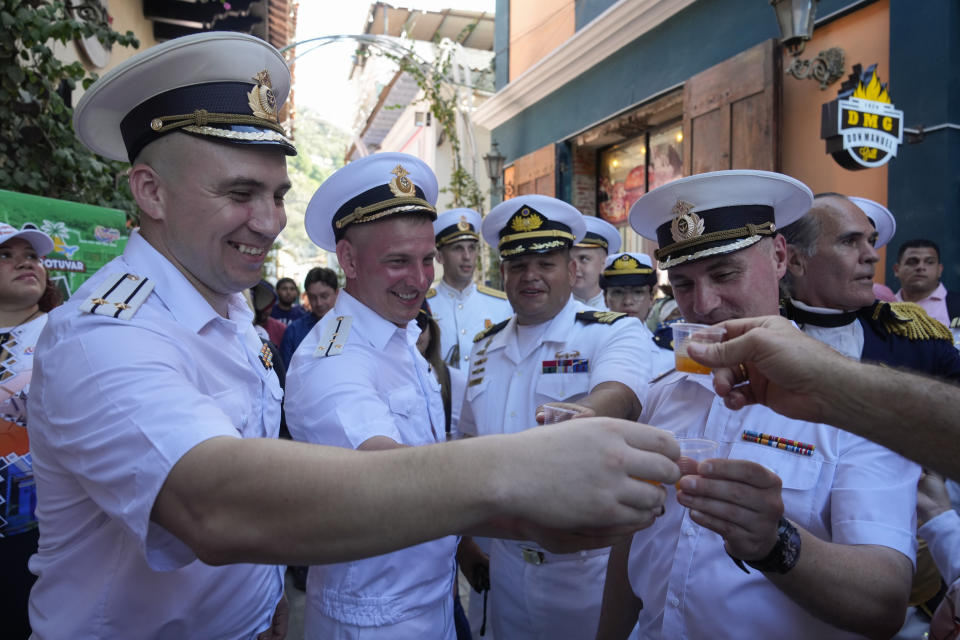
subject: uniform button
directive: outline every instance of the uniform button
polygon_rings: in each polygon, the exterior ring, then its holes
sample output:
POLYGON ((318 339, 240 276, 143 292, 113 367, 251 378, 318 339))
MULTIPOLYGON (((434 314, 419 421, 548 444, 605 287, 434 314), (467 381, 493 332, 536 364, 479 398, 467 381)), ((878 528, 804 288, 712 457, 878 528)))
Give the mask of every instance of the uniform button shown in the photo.
POLYGON ((691 537, 695 535, 695 530, 691 527, 689 527, 685 529, 684 533, 689 537, 691 537))
POLYGON ((521 376, 522 375, 520 371, 517 371, 516 374, 517 376, 521 376))
POLYGON ((464 361, 468 361, 469 360, 469 356, 466 356, 466 354, 463 358, 464 361))
POLYGON ((466 332, 465 328, 464 330, 463 328, 461 331, 461 334, 465 334, 466 332))
POLYGON ((672 595, 669 599, 669 604, 674 607, 678 607, 680 603, 679 599, 672 595))
POLYGON ((511 412, 511 417, 516 417, 516 412, 511 412))
POLYGON ((458 309, 463 309, 463 305, 462 304, 458 304, 458 309))

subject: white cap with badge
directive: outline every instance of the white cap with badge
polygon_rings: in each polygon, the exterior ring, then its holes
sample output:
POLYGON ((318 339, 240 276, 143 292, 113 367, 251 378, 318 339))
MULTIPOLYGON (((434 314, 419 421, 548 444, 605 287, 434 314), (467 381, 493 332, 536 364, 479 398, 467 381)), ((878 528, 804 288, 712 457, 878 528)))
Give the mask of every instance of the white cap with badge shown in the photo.
POLYGON ((482 222, 482 216, 477 212, 468 208, 459 208, 446 211, 439 215, 433 224, 437 248, 463 240, 472 240, 479 241, 480 237, 479 232, 482 222))
POLYGON ((629 217, 632 228, 643 237, 657 242, 660 248, 654 253, 662 270, 687 262, 741 250, 757 242, 762 238, 776 236, 777 230, 798 219, 808 211, 813 201, 813 194, 807 186, 794 178, 778 173, 754 170, 727 170, 694 175, 672 181, 641 196, 631 207, 629 217))
POLYGON ((289 70, 283 57, 274 47, 254 36, 232 32, 208 32, 174 39, 153 47, 121 63, 95 82, 82 96, 74 112, 74 128, 77 136, 86 147, 106 158, 132 162, 146 145, 168 133, 178 132, 231 143, 276 146, 289 155, 296 155, 296 149, 279 122, 278 112, 288 95, 291 81, 289 70))
POLYGON ((508 259, 525 254, 544 253, 570 247, 583 238, 586 232, 584 217, 575 207, 561 200, 543 195, 522 195, 505 201, 495 206, 483 220, 481 231, 486 242, 497 248, 501 259, 508 259))
POLYGON ((431 168, 419 158, 405 153, 381 152, 358 159, 339 169, 322 183, 311 199, 306 209, 304 225, 310 239, 324 250, 335 251, 337 243, 350 225, 374 222, 392 215, 405 214, 426 214, 432 221, 436 219, 435 206, 438 194, 438 181, 431 168))

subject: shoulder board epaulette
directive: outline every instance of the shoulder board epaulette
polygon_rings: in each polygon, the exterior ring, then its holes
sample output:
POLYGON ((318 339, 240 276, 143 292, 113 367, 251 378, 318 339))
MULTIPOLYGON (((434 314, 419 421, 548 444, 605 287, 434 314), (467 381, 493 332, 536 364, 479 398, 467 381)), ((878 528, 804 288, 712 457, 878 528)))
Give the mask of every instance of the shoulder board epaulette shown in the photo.
POLYGON ((585 323, 594 323, 611 324, 623 318, 628 317, 625 313, 606 311, 583 311, 576 314, 576 319, 585 323))
POLYGON ((872 315, 872 320, 879 324, 886 332, 913 340, 924 340, 939 339, 953 342, 953 337, 949 329, 941 323, 929 316, 923 308, 916 304, 908 302, 898 302, 894 303, 880 302, 875 305, 872 315))
POLYGON ((437 293, 436 289, 431 287, 426 293, 425 298, 429 299, 436 296, 438 294, 437 293))
POLYGON ((483 285, 478 285, 477 288, 478 292, 495 297, 502 299, 507 299, 505 292, 483 285))
POLYGON ((129 273, 108 277, 79 308, 84 312, 108 316, 123 320, 130 320, 150 295, 154 287, 154 283, 148 278, 129 273))
POLYGON ((509 317, 508 319, 493 325, 481 331, 473 338, 473 342, 478 342, 484 338, 492 336, 506 327, 509 321, 509 317))
POLYGON ((329 319, 325 324, 313 356, 317 358, 334 356, 342 354, 344 346, 347 340, 352 322, 352 316, 337 316, 329 319))

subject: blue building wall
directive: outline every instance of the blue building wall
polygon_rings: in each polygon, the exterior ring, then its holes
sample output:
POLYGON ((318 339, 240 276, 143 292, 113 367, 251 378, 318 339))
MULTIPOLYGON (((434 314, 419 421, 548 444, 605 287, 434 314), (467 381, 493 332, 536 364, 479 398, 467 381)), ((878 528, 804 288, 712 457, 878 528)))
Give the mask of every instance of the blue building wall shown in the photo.
MULTIPOLYGON (((903 111, 907 127, 929 127, 945 123, 960 125, 960 4, 954 0, 926 0, 922 2, 907 0, 891 0, 890 19, 890 50, 891 64, 889 88, 894 105, 903 111)), ((944 265, 943 282, 948 289, 960 291, 960 130, 947 128, 927 134, 920 143, 902 145, 896 158, 890 160, 888 178, 888 204, 898 221, 897 232, 888 249, 888 282, 896 289, 892 268, 899 243, 922 236, 938 243, 944 265)))

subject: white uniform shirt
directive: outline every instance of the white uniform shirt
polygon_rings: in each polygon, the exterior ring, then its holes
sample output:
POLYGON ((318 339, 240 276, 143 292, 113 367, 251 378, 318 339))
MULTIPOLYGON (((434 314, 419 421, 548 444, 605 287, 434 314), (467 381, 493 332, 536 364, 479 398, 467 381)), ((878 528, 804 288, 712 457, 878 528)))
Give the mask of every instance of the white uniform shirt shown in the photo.
MULTIPOLYGON (((401 444, 416 446, 436 443, 444 440, 444 414, 438 381, 415 345, 420 332, 414 320, 401 329, 368 308, 344 290, 339 293, 334 308, 321 319, 297 348, 287 374, 286 420, 294 439, 354 449, 373 436, 386 436, 401 444), (350 317, 349 334, 339 356, 315 357, 318 345, 342 317, 350 317)), ((441 601, 452 598, 457 536, 450 536, 372 558, 350 562, 310 567, 307 589, 308 604, 327 616, 353 626, 395 626, 407 619, 441 607, 441 601)), ((396 627, 394 638, 406 638, 402 626, 396 627)))
POLYGON ((587 307, 592 309, 604 311, 609 310, 606 304, 604 292, 601 290, 598 294, 588 300, 582 300, 576 296, 573 296, 575 300, 582 303, 587 307))
POLYGON ((536 425, 535 409, 546 402, 574 402, 602 382, 621 382, 634 391, 643 404, 650 376, 649 352, 653 345, 635 318, 623 318, 611 324, 582 322, 576 319, 577 312, 594 311, 571 298, 559 313, 548 322, 541 340, 530 353, 521 353, 517 337, 516 316, 511 318, 504 329, 475 343, 460 426, 461 433, 476 435, 520 432, 536 425))
MULTIPOLYGON (((714 392, 710 375, 675 373, 653 386, 640 421, 670 430, 679 437, 705 437, 721 443, 715 457, 750 460, 769 468, 781 478, 785 517, 821 539, 847 545, 884 545, 915 559, 915 502, 919 467, 883 447, 833 427, 787 419, 758 404, 736 411, 728 410, 714 392), (776 435, 815 445, 814 455, 808 457, 740 439, 744 429, 776 435)), ((805 612, 758 571, 742 572, 725 553, 721 537, 691 521, 688 510, 675 503, 675 489, 670 485, 665 515, 653 526, 634 535, 627 568, 633 591, 645 603, 639 617, 639 638, 771 638, 799 640, 860 637, 835 628, 805 612)))
MULTIPOLYGON (((611 324, 577 321, 576 313, 590 310, 572 298, 552 320, 531 329, 526 339, 519 339, 516 316, 500 331, 474 344, 464 406, 459 427, 462 434, 481 435, 518 432, 536 426, 535 409, 544 403, 562 401, 576 402, 601 382, 619 381, 634 391, 642 403, 650 377, 650 361, 646 355, 654 346, 637 319, 624 317, 611 324)), ((492 539, 490 555, 491 583, 491 622, 495 636, 517 640, 545 637, 592 637, 599 617, 608 548, 558 556, 537 550, 534 543, 492 539), (522 561, 525 549, 534 549, 547 559, 540 567, 522 561)))
POLYGON ((36 638, 250 638, 268 628, 284 586, 282 567, 250 564, 213 567, 199 562, 189 548, 149 518, 154 502, 173 465, 196 445, 212 437, 277 437, 282 393, 276 375, 260 359, 262 345, 252 326, 252 314, 239 293, 230 298, 229 319, 221 318, 172 264, 134 231, 123 255, 104 266, 65 305, 52 311, 37 348, 29 405, 31 447, 39 497, 40 551, 30 559, 30 570, 39 576, 31 594, 30 614, 36 638), (156 288, 130 321, 77 310, 101 282, 128 273, 151 279, 156 288))
POLYGON ((474 337, 484 329, 509 317, 512 313, 512 308, 507 300, 480 291, 475 283, 471 282, 462 292, 441 281, 436 288, 436 295, 428 299, 432 314, 440 328, 441 354, 445 362, 459 368, 466 369, 474 337), (451 354, 455 345, 459 345, 459 360, 455 365, 451 361, 451 354))

